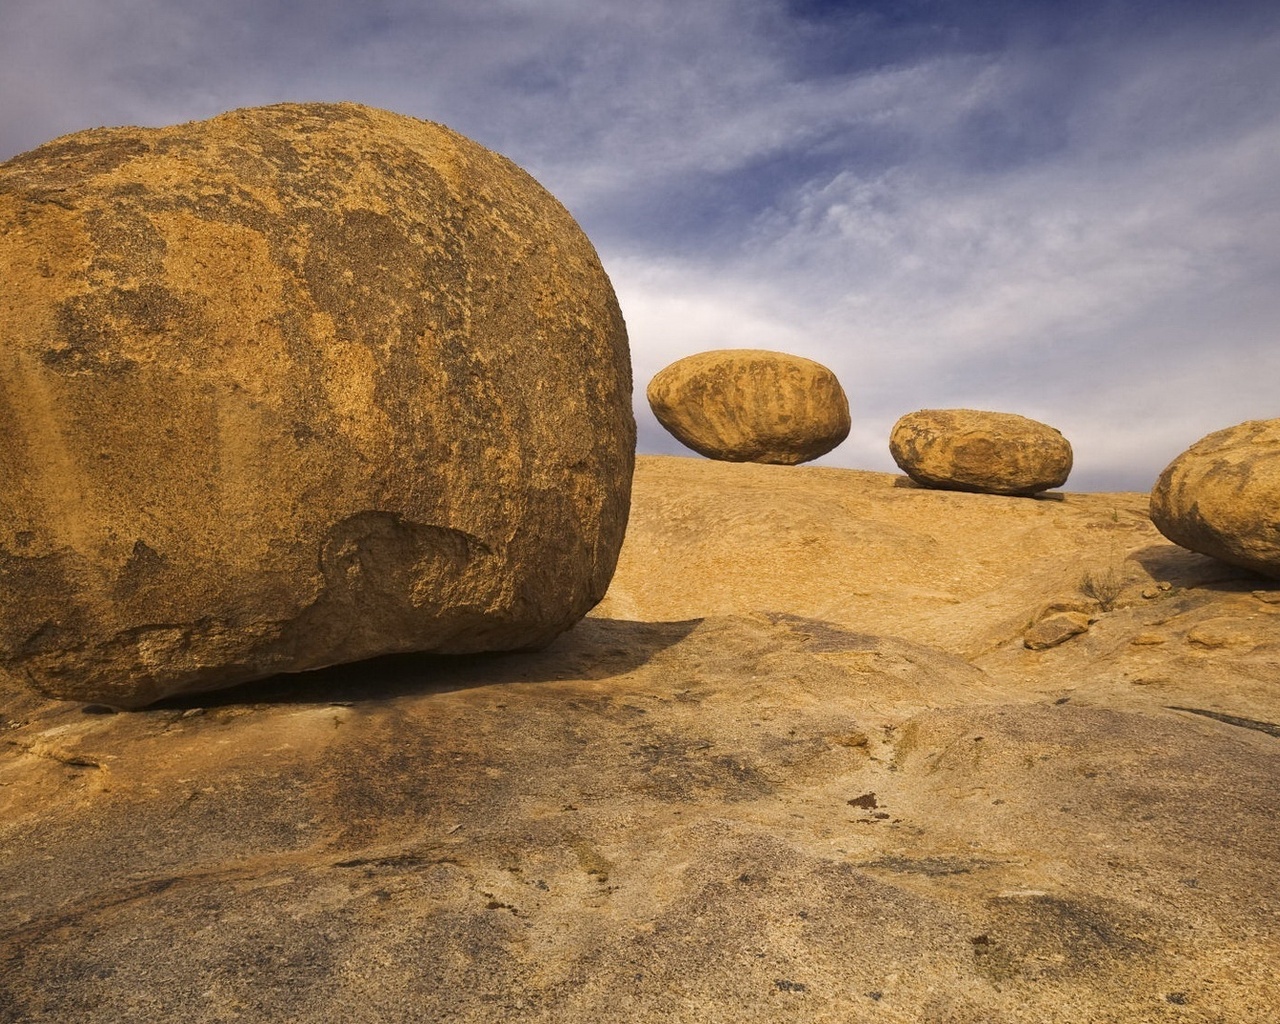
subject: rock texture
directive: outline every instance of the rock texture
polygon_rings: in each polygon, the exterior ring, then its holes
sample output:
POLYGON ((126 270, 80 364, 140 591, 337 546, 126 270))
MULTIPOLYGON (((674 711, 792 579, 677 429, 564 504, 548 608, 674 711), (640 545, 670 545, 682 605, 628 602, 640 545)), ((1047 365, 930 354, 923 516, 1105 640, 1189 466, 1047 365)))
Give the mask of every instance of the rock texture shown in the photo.
POLYGON ((1175 459, 1161 474, 1150 495, 1150 516, 1165 537, 1184 547, 1274 577, 1280 577, 1280 419, 1247 422, 1208 435, 1175 459))
POLYGON ((658 421, 683 444, 709 458, 726 461, 792 465, 812 460, 834 449, 847 437, 850 427, 849 404, 838 380, 830 370, 814 361, 778 352, 729 349, 699 353, 674 362, 654 376, 647 389, 647 399, 658 421))
POLYGON ((631 523, 610 593, 591 615, 537 654, 455 658, 401 656, 110 716, 0 683, 0 1020, 48 1024, 84 1020, 492 1023, 825 1022, 844 1024, 1062 1024, 1112 1022, 1271 1024, 1280 1001, 1280 835, 1275 827, 1280 750, 1280 608, 1251 574, 1164 541, 1145 516, 1146 494, 1067 495, 1055 502, 994 502, 980 495, 901 487, 893 475, 641 457, 631 523), (1125 584, 1112 609, 1067 644, 1037 653, 1021 642, 1028 620, 1081 606, 1081 567, 1114 564, 1125 584))
POLYGON ((1042 423, 1014 414, 959 409, 955 410, 922 410, 900 417, 891 432, 890 451, 896 463, 917 483, 930 487, 997 494, 1026 496, 1064 485, 1072 467, 1072 448, 1059 431, 1042 423))
POLYGON ((1043 650, 1057 646, 1076 636, 1087 631, 1090 624, 1088 616, 1078 612, 1065 611, 1052 614, 1047 616, 1026 631, 1023 641, 1026 648, 1030 650, 1043 650))
POLYGON ((580 618, 605 593, 625 527, 635 446, 626 333, 613 292, 590 244, 562 206, 512 163, 438 125, 351 104, 304 104, 235 111, 209 121, 162 129, 101 129, 61 138, 0 166, 0 666, 51 694, 131 707, 171 694, 397 651, 507 649, 543 644, 580 618))

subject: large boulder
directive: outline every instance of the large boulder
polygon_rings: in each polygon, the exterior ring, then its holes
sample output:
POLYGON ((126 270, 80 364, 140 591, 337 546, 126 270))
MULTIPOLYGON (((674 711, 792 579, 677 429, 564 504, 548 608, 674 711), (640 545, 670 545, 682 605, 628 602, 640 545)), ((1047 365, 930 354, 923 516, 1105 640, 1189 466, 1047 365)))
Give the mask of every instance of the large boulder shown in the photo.
POLYGON ((635 438, 626 332, 611 286, 587 238, 557 201, 514 164, 439 125, 351 104, 283 104, 165 129, 107 128, 63 137, 0 166, 0 668, 50 695, 133 707, 179 691, 200 690, 397 651, 469 652, 538 646, 568 628, 605 594, 627 523, 635 438))
POLYGON ((658 421, 684 445, 709 458, 726 461, 793 465, 815 459, 839 445, 849 435, 850 419, 847 399, 836 376, 827 368, 812 360, 777 352, 743 349, 705 351, 674 362, 653 377, 647 389, 647 399, 658 421))
POLYGON ((922 486, 963 491, 1025 496, 1063 485, 1071 471, 1073 458, 1071 446, 1058 430, 1032 419, 1013 414, 962 409, 922 410, 901 417, 891 431, 890 450, 897 465, 922 486))
POLYGON ((1280 419, 1250 421, 1207 435, 1176 458, 1161 474, 1150 495, 1150 518, 1165 537, 1181 546, 1257 572, 1280 578, 1280 419))

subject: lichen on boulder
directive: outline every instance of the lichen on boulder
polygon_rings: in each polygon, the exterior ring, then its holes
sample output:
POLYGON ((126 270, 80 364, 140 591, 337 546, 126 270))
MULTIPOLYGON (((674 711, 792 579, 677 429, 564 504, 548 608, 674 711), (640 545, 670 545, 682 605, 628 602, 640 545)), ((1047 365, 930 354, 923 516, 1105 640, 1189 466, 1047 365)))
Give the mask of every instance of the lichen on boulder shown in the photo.
POLYGON ((635 437, 626 331, 611 285, 585 235, 556 200, 514 164, 440 125, 352 104, 280 104, 175 127, 99 129, 62 137, 0 166, 0 668, 52 695, 133 707, 165 696, 399 651, 467 652, 540 646, 573 624, 605 594, 627 522, 635 437))

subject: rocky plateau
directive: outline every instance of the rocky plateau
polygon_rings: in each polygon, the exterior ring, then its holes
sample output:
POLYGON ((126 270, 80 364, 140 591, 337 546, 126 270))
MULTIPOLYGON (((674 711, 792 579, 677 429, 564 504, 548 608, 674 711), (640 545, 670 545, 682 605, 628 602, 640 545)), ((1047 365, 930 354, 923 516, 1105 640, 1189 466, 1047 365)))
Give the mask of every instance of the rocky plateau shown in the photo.
POLYGON ((891 474, 641 456, 618 571, 602 604, 541 652, 492 655, 401 655, 168 701, 132 713, 40 697, 14 677, 0 678, 0 1021, 591 1022, 863 1022, 949 1024, 1274 1021, 1280 994, 1280 583, 1173 545, 1152 527, 1144 494, 1052 494, 1034 499, 924 489, 891 474))

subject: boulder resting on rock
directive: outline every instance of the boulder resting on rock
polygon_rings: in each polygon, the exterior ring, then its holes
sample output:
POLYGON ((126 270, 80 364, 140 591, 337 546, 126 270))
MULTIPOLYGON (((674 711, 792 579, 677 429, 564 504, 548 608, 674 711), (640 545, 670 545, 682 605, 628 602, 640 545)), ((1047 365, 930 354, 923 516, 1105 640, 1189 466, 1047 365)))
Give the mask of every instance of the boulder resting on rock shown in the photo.
POLYGON ((1072 447, 1057 429, 1016 414, 961 409, 920 410, 901 417, 891 431, 890 450, 896 464, 916 482, 927 487, 1025 497, 1064 484, 1072 467, 1072 447))
POLYGON ((1173 460, 1161 474, 1150 495, 1151 520, 1166 538, 1188 549, 1280 579, 1280 419, 1248 421, 1207 435, 1173 460))
POLYGON ((835 448, 847 437, 850 427, 848 401, 833 371, 812 360, 783 353, 748 349, 724 349, 698 353, 670 364, 653 377, 647 388, 647 399, 657 419, 680 443, 709 458, 725 461, 793 465, 815 459, 835 448))
POLYGON ((588 239, 557 200, 511 162, 439 125, 352 104, 279 104, 174 127, 97 129, 59 138, 0 166, 0 667, 49 695, 130 707, 165 696, 401 651, 467 652, 543 645, 575 622, 606 593, 627 523, 635 438, 626 330, 611 286, 588 239))

